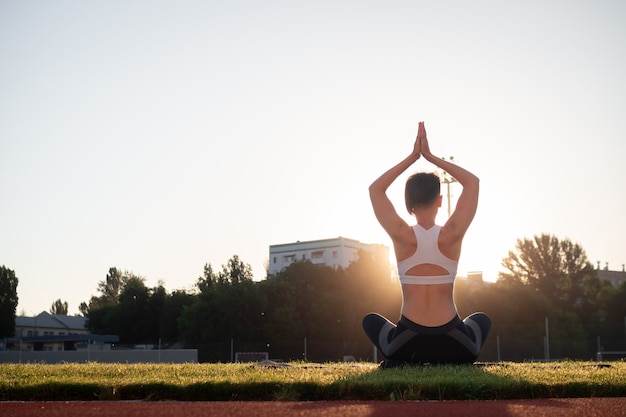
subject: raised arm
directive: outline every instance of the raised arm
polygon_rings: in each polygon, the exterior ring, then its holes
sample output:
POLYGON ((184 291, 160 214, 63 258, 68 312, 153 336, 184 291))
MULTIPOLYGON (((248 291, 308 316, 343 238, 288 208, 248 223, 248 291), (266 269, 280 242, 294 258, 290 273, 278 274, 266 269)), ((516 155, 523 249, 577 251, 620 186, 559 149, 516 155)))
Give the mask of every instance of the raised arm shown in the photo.
POLYGON ((427 160, 448 173, 458 181, 462 186, 462 191, 457 203, 454 211, 444 226, 450 233, 458 238, 462 238, 472 221, 475 215, 478 203, 479 187, 479 179, 475 175, 463 168, 455 164, 440 158, 433 155, 430 150, 424 125, 420 124, 418 135, 421 139, 420 147, 422 156, 427 160))
MULTIPOLYGON (((390 185, 408 168, 419 159, 421 152, 421 144, 420 131, 418 127, 418 135, 415 140, 414 147, 410 155, 384 173, 370 185, 369 189, 370 199, 377 219, 381 225, 390 236, 394 242, 402 239, 404 233, 409 226, 397 213, 386 192, 390 185)), ((422 121, 419 126, 422 126, 422 121)))

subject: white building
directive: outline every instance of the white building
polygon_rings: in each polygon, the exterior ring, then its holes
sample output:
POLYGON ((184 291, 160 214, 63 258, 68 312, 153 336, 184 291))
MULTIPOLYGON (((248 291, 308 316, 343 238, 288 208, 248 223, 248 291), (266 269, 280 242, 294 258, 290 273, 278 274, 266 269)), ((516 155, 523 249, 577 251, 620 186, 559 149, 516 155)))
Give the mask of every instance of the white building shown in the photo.
POLYGON ((359 250, 367 251, 373 254, 376 259, 389 265, 389 250, 387 246, 380 244, 368 244, 362 243, 357 240, 349 239, 342 237, 337 238, 284 244, 270 245, 269 250, 269 275, 275 275, 296 261, 307 260, 315 264, 322 264, 336 268, 346 268, 354 261, 358 259, 358 254, 359 250))
POLYGON ((598 261, 596 272, 597 270, 597 275, 600 280, 610 282, 613 287, 618 287, 624 282, 626 282, 626 272, 625 267, 626 266, 622 265, 622 271, 617 271, 609 270, 608 262, 604 269, 600 269, 600 264, 598 261))

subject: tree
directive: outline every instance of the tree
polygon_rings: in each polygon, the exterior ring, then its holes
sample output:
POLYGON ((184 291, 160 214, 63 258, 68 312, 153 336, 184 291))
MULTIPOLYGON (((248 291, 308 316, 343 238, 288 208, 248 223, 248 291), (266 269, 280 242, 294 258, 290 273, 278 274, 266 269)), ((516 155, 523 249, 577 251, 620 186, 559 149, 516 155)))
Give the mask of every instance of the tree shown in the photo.
POLYGON ((487 342, 481 354, 483 358, 495 358, 497 346, 500 346, 504 360, 521 361, 544 356, 546 316, 549 319, 550 347, 551 357, 588 358, 586 346, 586 334, 583 324, 577 314, 559 308, 542 293, 519 281, 499 281, 495 283, 478 283, 458 278, 455 284, 455 299, 459 314, 462 318, 477 311, 485 312, 493 320, 489 338, 492 340, 487 342), (500 342, 494 343, 497 337, 500 342))
POLYGON ((183 291, 176 291, 169 295, 161 282, 154 288, 147 288, 145 284, 145 278, 128 271, 121 272, 116 268, 111 268, 105 281, 99 282, 98 290, 102 295, 98 297, 92 296, 89 304, 82 302, 79 309, 88 319, 87 327, 95 334, 115 334, 120 336, 120 342, 125 344, 152 343, 162 342, 166 344, 175 343, 179 336, 178 319, 184 307, 192 304, 194 296, 183 291))
POLYGON ((88 304, 85 302, 81 302, 79 306, 79 310, 80 314, 84 317, 87 317, 89 313, 89 304, 88 304))
POLYGON ((177 342, 180 334, 178 323, 177 321, 180 316, 183 309, 193 303, 194 296, 183 290, 176 290, 167 296, 163 309, 162 316, 159 325, 159 335, 166 344, 177 342))
POLYGON ((613 320, 620 322, 626 319, 626 303, 623 301, 626 300, 626 282, 622 282, 616 289, 608 285, 605 288, 606 296, 605 294, 606 303, 605 301, 606 318, 609 320, 613 320))
POLYGON ((119 329, 125 326, 120 316, 120 310, 119 306, 123 291, 128 285, 129 281, 136 280, 143 282, 145 279, 131 272, 125 271, 123 272, 117 268, 111 267, 107 274, 105 280, 98 282, 98 291, 101 295, 98 297, 92 296, 88 304, 83 302, 80 306, 79 309, 84 316, 88 318, 87 324, 87 328, 93 332, 99 334, 119 334, 119 329))
POLYGON ((524 284, 546 296, 548 300, 565 309, 578 309, 585 304, 584 297, 596 297, 599 287, 594 289, 593 281, 595 276, 593 267, 582 248, 568 239, 560 240, 551 234, 536 235, 533 239, 517 239, 516 251, 509 251, 508 257, 503 259, 502 264, 508 271, 499 273, 499 282, 505 286, 520 283, 524 284))
POLYGON ((151 296, 150 290, 145 286, 144 279, 135 276, 128 279, 123 289, 120 294, 118 303, 117 328, 116 334, 120 335, 120 341, 124 343, 138 343, 155 342, 158 338, 157 329, 153 322, 155 318, 151 316, 148 304, 151 296))
POLYGON ((301 339, 305 337, 312 339, 337 340, 339 336, 339 325, 344 319, 343 308, 347 299, 341 290, 341 280, 344 271, 338 271, 329 266, 321 264, 314 264, 307 260, 301 260, 293 263, 279 273, 271 280, 283 280, 287 282, 290 288, 290 299, 278 304, 268 305, 268 319, 276 317, 283 312, 284 303, 288 301, 293 304, 294 314, 293 318, 295 324, 293 333, 289 335, 295 339, 301 339))
POLYGON ((248 281, 249 282, 253 281, 253 276, 252 269, 250 265, 244 263, 240 260, 238 255, 233 255, 233 257, 226 263, 228 264, 222 266, 222 270, 218 277, 220 281, 232 284, 236 284, 248 281))
POLYGON ((196 282, 196 286, 201 293, 208 291, 211 288, 218 282, 218 274, 214 273, 212 265, 209 263, 205 263, 203 270, 203 275, 198 278, 196 282))
POLYGON ((18 283, 18 279, 13 271, 7 268, 4 265, 0 267, 0 338, 13 336, 15 331, 15 315, 18 302, 17 289, 18 283))
POLYGON ((51 314, 60 315, 68 315, 68 303, 64 302, 60 299, 59 299, 52 303, 50 311, 51 314))
POLYGON ((102 294, 101 299, 105 302, 117 302, 121 292, 125 285, 128 278, 128 273, 124 273, 115 267, 110 268, 105 280, 98 283, 98 291, 102 294))
POLYGON ((397 317, 401 309, 402 301, 401 285, 397 277, 392 277, 390 266, 386 258, 381 259, 368 251, 359 251, 357 260, 353 261, 346 270, 346 287, 344 291, 348 301, 354 304, 354 308, 350 308, 355 314, 358 331, 362 333, 360 321, 368 313, 374 311, 386 317, 397 317))
POLYGON ((214 272, 212 265, 209 263, 205 263, 203 271, 203 275, 198 278, 196 282, 196 286, 201 293, 205 292, 218 284, 236 284, 253 280, 253 274, 251 266, 241 261, 238 255, 234 254, 232 258, 228 260, 227 264, 222 265, 222 270, 218 273, 214 272))
POLYGON ((98 282, 98 292, 102 295, 98 296, 92 296, 88 303, 83 302, 79 306, 79 310, 83 315, 91 320, 92 316, 91 311, 106 305, 115 304, 119 303, 120 295, 130 279, 136 278, 145 281, 145 278, 128 271, 123 272, 117 268, 111 266, 106 276, 105 280, 98 282))
POLYGON ((195 283, 200 293, 180 307, 180 314, 178 321, 181 336, 188 346, 198 347, 201 360, 219 361, 228 357, 227 348, 225 352, 218 346, 235 338, 240 342, 246 342, 262 340, 261 336, 263 323, 264 301, 258 290, 258 284, 254 282, 250 265, 242 262, 236 254, 223 267, 219 273, 215 273, 210 264, 205 264, 203 274, 195 283))
MULTIPOLYGON (((553 322, 557 322, 558 326, 551 326, 551 337, 557 341, 550 345, 565 355, 572 357, 583 357, 585 353, 593 350, 596 341, 590 342, 586 335, 596 334, 603 314, 600 308, 602 304, 604 291, 593 267, 581 246, 572 242, 568 239, 561 240, 549 234, 542 234, 530 239, 518 239, 515 251, 509 251, 508 257, 503 260, 502 265, 508 270, 499 274, 498 287, 511 301, 523 307, 520 317, 527 319, 529 313, 541 311, 553 322), (549 304, 549 308, 528 305, 523 295, 524 290, 543 296, 549 304)), ((536 316, 531 322, 536 328, 540 318, 536 316)), ((501 321, 505 318, 501 315, 495 315, 501 321)), ((526 334, 524 330, 519 330, 518 335, 526 334)))
POLYGON ((626 323, 626 303, 623 301, 626 300, 626 282, 622 282, 619 286, 613 287, 609 282, 604 282, 600 291, 600 318, 599 323, 596 323, 595 335, 601 336, 602 350, 623 350, 625 325, 626 323))

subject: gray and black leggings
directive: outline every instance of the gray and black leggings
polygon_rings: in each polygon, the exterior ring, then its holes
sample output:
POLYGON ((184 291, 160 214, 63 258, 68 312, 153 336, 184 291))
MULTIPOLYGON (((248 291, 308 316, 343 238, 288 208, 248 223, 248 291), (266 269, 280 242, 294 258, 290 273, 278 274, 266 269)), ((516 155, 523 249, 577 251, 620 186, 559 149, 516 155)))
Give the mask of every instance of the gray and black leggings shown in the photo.
POLYGON ((463 320, 457 316, 447 324, 435 327, 428 327, 417 324, 402 316, 397 325, 377 314, 369 314, 363 318, 363 328, 372 342, 384 356, 385 360, 382 367, 392 367, 410 364, 437 363, 462 364, 475 362, 486 339, 490 330, 491 322, 488 316, 483 313, 475 313, 463 320))

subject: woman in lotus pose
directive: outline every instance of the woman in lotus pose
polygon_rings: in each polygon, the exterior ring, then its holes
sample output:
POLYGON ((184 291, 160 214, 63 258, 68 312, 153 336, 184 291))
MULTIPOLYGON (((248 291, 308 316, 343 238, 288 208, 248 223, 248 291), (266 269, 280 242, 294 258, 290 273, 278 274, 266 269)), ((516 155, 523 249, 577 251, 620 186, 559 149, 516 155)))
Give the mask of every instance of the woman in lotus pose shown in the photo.
POLYGON ((476 313, 463 320, 458 315, 453 298, 453 286, 461 252, 462 240, 476 213, 479 190, 479 179, 467 170, 433 155, 430 150, 424 124, 420 122, 413 150, 410 155, 382 175, 369 187, 370 197, 376 217, 392 240, 397 262, 403 297, 402 312, 399 322, 395 324, 377 314, 368 314, 363 320, 363 326, 366 333, 385 358, 381 366, 385 368, 419 363, 473 363, 477 358, 490 330, 491 323, 489 317, 482 313, 476 313), (416 173, 407 180, 405 191, 406 209, 416 218, 417 224, 410 226, 398 214, 386 194, 388 187, 421 156, 456 179, 463 188, 454 211, 443 226, 435 224, 435 219, 442 202, 439 177, 432 173, 416 173))

